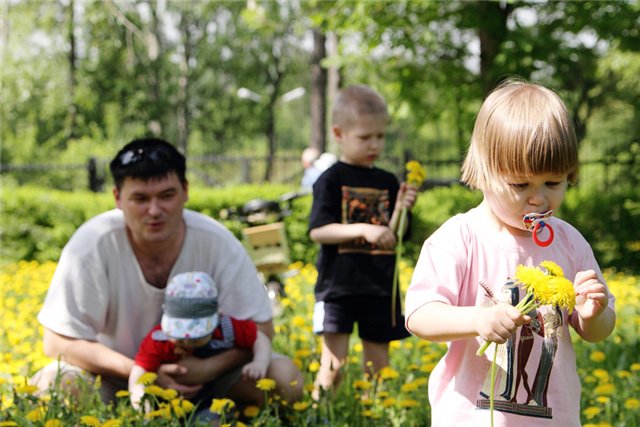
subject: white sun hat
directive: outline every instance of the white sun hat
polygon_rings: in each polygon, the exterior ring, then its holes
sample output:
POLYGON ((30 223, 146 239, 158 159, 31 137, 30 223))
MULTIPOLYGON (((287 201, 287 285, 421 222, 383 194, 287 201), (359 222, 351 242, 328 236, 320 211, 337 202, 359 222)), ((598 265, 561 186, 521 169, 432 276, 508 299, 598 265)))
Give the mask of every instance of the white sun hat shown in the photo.
POLYGON ((211 334, 218 324, 218 315, 217 290, 213 280, 207 273, 201 272, 180 273, 172 278, 165 291, 165 299, 163 307, 164 312, 161 321, 161 329, 168 337, 176 339, 197 339, 211 334))

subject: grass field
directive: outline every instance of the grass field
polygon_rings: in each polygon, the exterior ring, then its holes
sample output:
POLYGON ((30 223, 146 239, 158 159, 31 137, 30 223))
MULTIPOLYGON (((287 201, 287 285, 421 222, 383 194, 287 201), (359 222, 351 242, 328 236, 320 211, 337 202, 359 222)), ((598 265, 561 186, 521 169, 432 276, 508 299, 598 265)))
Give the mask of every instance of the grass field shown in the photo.
MULTIPOLYGON (((305 374, 305 399, 294 404, 279 403, 276 395, 265 408, 250 407, 243 410, 242 422, 237 421, 233 402, 221 401, 213 402, 226 414, 222 424, 235 425, 278 426, 284 418, 290 426, 428 426, 430 410, 427 395, 428 376, 446 348, 442 345, 418 340, 414 337, 391 344, 392 365, 375 379, 364 376, 360 364, 361 346, 357 339, 352 339, 352 346, 342 385, 334 395, 323 395, 317 402, 311 399, 312 382, 319 365, 319 340, 311 331, 312 293, 316 272, 313 266, 299 264, 291 267, 299 272, 288 279, 284 314, 276 322, 277 335, 273 342, 276 350, 289 355, 305 374)), ((30 375, 49 361, 43 354, 40 327, 36 318, 55 267, 55 263, 20 262, 3 266, 0 272, 0 348, 2 352, 0 376, 0 426, 165 426, 196 425, 189 419, 190 407, 173 394, 161 389, 154 392, 152 398, 160 402, 159 410, 146 414, 132 409, 125 391, 114 405, 105 406, 91 388, 79 399, 71 400, 61 392, 39 397, 26 381, 30 375)), ((575 339, 575 345, 583 391, 581 398, 583 426, 640 426, 640 284, 637 277, 620 275, 609 271, 604 274, 612 291, 617 297, 618 323, 613 335, 601 343, 591 344, 575 339)), ((412 270, 404 267, 401 274, 401 283, 408 283, 412 270)))

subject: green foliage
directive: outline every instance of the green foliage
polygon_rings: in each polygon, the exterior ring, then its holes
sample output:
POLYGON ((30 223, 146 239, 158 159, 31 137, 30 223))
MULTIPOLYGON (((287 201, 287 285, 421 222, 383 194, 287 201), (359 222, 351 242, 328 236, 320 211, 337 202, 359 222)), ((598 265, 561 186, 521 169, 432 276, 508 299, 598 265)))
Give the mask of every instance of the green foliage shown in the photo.
MULTIPOLYGON (((1 196, 0 235, 2 239, 2 259, 7 260, 56 260, 63 246, 78 226, 94 215, 114 207, 111 193, 96 194, 86 191, 72 193, 28 187, 5 189, 1 196)), ((637 225, 640 221, 640 189, 634 188, 594 194, 581 188, 571 188, 558 215, 576 227, 590 243, 602 268, 611 267, 636 274, 640 265, 640 236, 637 225)), ((424 240, 449 218, 470 209, 481 201, 481 193, 459 185, 439 187, 422 192, 413 211, 412 233, 405 243, 404 260, 412 266, 417 259, 424 240)), ((221 215, 222 210, 233 208, 238 209, 249 200, 257 198, 275 200, 294 189, 286 185, 253 186, 222 188, 191 188, 187 207, 218 219, 240 239, 245 225, 233 218, 224 219, 221 215)), ((315 262, 319 246, 308 237, 308 222, 312 199, 309 194, 293 201, 291 214, 285 220, 292 261, 315 262)))

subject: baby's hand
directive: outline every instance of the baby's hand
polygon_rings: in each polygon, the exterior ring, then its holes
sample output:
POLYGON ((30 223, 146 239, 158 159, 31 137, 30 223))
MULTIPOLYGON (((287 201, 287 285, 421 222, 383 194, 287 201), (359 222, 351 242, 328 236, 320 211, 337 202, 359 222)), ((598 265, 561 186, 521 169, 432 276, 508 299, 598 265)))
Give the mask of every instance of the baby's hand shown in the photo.
POLYGON ((242 369, 242 373, 245 377, 256 380, 264 378, 266 374, 268 367, 268 363, 260 361, 252 361, 244 366, 242 369))
POLYGON ((520 326, 530 320, 529 316, 525 316, 517 308, 505 303, 499 302, 491 307, 484 307, 479 311, 476 323, 476 328, 478 335, 486 341, 494 342, 500 344, 506 342, 516 330, 520 326))
POLYGON ((608 302, 608 292, 606 286, 600 282, 595 271, 591 270, 577 272, 574 283, 574 287, 576 291, 576 302, 575 309, 580 317, 586 320, 596 317, 606 309, 608 302))

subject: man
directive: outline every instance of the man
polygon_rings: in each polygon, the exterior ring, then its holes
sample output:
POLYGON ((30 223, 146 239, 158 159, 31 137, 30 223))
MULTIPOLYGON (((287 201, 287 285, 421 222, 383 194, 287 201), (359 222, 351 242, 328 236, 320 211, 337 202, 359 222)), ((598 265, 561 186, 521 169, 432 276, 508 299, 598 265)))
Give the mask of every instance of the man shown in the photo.
MULTIPOLYGON (((240 319, 252 319, 263 333, 272 338, 274 333, 270 304, 253 264, 239 241, 221 224, 206 216, 183 208, 189 197, 185 158, 169 142, 152 138, 135 140, 124 146, 109 165, 115 184, 113 192, 117 208, 94 217, 80 227, 64 248, 38 320, 44 327, 44 350, 47 356, 58 360, 36 374, 32 381, 44 390, 51 385, 60 371, 64 380, 95 375, 101 375, 103 400, 111 400, 117 390, 127 390, 127 379, 134 363, 133 358, 144 335, 160 320, 164 290, 171 276, 188 271, 207 272, 219 286, 219 307, 222 312, 240 319)), ((206 359, 186 358, 175 364, 164 364, 158 372, 157 384, 182 392, 187 397, 193 396, 206 384, 214 396, 224 396, 233 385, 234 391, 255 387, 254 382, 241 378, 241 366, 251 360, 250 352, 234 349, 206 359)), ((302 394, 303 376, 291 361, 282 355, 274 354, 266 376, 276 381, 278 394, 288 401, 297 400, 302 394)))

